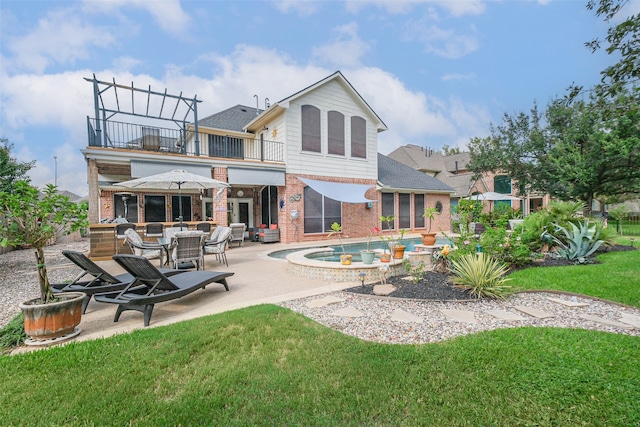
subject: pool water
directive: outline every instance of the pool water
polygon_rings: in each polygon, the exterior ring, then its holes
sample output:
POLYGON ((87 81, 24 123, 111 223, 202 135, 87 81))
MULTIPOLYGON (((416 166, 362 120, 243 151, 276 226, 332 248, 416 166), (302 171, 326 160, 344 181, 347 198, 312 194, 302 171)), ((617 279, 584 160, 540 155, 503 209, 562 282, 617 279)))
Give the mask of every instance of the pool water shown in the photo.
MULTIPOLYGON (((334 251, 318 252, 306 255, 307 258, 316 260, 332 262, 339 262, 339 256, 342 251, 342 247, 339 245, 332 245, 330 246, 318 246, 315 248, 332 248, 334 251)), ((346 253, 353 255, 352 262, 361 262, 360 251, 362 250, 366 250, 366 242, 354 243, 344 245, 346 253)), ((285 259, 287 255, 301 250, 314 248, 312 247, 291 249, 275 251, 268 254, 271 257, 281 259, 285 259)), ((406 251, 410 251, 414 250, 416 244, 421 244, 421 238, 407 238, 402 241, 406 247, 406 251)), ((383 246, 383 242, 379 241, 370 243, 370 250, 382 250, 383 246)), ((449 244, 450 242, 443 242, 437 241, 436 244, 449 244)))

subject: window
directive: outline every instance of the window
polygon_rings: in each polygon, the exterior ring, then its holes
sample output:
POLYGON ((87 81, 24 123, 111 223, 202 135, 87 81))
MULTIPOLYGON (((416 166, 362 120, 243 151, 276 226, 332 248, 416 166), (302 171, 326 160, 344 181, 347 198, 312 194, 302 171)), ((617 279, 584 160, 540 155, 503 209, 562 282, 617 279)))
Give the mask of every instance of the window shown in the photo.
POLYGON ((425 218, 423 217, 425 205, 425 198, 424 194, 414 194, 414 220, 415 228, 421 228, 425 227, 425 218))
POLYGON ((172 216, 171 221, 179 221, 180 211, 180 203, 182 203, 182 211, 183 221, 191 221, 191 196, 185 195, 184 194, 180 196, 175 195, 171 197, 172 204, 171 209, 172 216))
POLYGON ((355 116, 351 118, 351 156, 359 158, 366 158, 366 121, 360 117, 355 116))
MULTIPOLYGON (((395 200, 395 193, 382 193, 382 216, 395 216, 395 208, 394 204, 395 200)), ((382 229, 386 229, 387 225, 384 221, 382 224, 382 229)), ((394 229, 395 225, 390 223, 390 229, 394 229)))
POLYGON ((114 194, 114 198, 115 218, 119 218, 119 217, 127 219, 130 222, 138 222, 137 195, 130 194, 114 194))
POLYGON ((345 142, 344 119, 344 115, 337 111, 328 111, 328 154, 345 155, 345 142))
POLYGON ((166 222, 166 201, 165 196, 157 195, 145 195, 144 198, 144 222, 166 222))
POLYGON ((320 153, 321 151, 321 129, 320 110, 314 106, 308 105, 303 105, 301 108, 302 146, 303 151, 315 152, 320 153))
POLYGON ((209 157, 236 158, 240 159, 244 158, 244 142, 242 138, 237 138, 228 136, 216 135, 208 135, 209 151, 209 157))
POLYGON ((261 191, 261 201, 262 205, 261 214, 261 223, 269 225, 272 224, 278 224, 278 190, 276 186, 265 186, 261 191))
POLYGON ((325 197, 310 187, 305 187, 304 192, 304 233, 321 233, 329 231, 333 222, 341 223, 341 202, 325 197))
POLYGON ((511 187, 511 179, 507 176, 503 175, 499 175, 494 178, 494 191, 498 193, 505 194, 510 194, 512 190, 511 187))
POLYGON ((399 196, 399 227, 407 229, 411 227, 411 194, 401 193, 397 196, 399 196))

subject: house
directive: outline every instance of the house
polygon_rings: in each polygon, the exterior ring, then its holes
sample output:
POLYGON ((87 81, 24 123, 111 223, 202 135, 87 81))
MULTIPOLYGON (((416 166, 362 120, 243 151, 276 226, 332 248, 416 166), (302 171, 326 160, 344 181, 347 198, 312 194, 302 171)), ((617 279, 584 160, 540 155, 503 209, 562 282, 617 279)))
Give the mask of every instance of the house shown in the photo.
MULTIPOLYGON (((410 144, 398 148, 389 154, 389 157, 418 171, 433 177, 452 187, 455 191, 451 197, 451 206, 456 206, 460 199, 476 194, 494 191, 498 193, 519 197, 509 177, 505 175, 487 173, 476 180, 467 166, 470 160, 470 152, 465 152, 449 155, 444 155, 425 147, 410 144)), ((549 195, 538 195, 532 194, 525 196, 523 202, 506 200, 497 202, 507 204, 516 209, 524 209, 525 214, 535 211, 549 203, 550 199, 549 195)), ((489 209, 488 205, 485 209, 489 209)))
MULTIPOLYGON (((379 218, 382 213, 396 215, 395 227, 417 230, 425 227, 422 212, 426 206, 439 206, 443 211, 441 229, 449 230, 449 196, 454 190, 436 179, 424 175, 379 154, 377 135, 388 128, 341 72, 337 72, 263 109, 238 105, 204 118, 197 119, 197 100, 139 89, 144 94, 160 96, 164 102, 186 103, 195 117, 191 120, 170 118, 176 123, 173 130, 143 124, 126 124, 88 118, 89 145, 82 151, 87 162, 89 182, 90 223, 98 223, 101 219, 121 217, 135 223, 176 221, 181 203, 184 221, 193 221, 196 215, 223 225, 234 222, 244 222, 250 231, 262 225, 276 227, 280 230, 280 241, 286 243, 326 239, 331 223, 339 222, 348 237, 365 237, 372 227, 380 225, 379 218), (172 170, 181 169, 229 183, 228 189, 184 192, 180 198, 174 190, 127 190, 114 184, 127 180, 172 170)), ((108 90, 124 90, 113 83, 98 81, 93 77, 95 105, 103 105, 100 96, 108 90)), ((96 107, 96 117, 105 117, 104 111, 96 107)), ((160 102, 147 105, 147 112, 160 102)), ((132 114, 119 108, 117 113, 132 114)))

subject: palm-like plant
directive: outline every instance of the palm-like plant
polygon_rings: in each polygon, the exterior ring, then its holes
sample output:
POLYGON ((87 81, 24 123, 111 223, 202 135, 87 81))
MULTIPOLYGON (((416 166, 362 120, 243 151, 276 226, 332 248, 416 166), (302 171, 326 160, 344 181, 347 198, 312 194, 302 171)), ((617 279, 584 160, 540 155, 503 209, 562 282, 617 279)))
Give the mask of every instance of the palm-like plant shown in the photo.
POLYGON ((498 261, 483 253, 476 254, 467 254, 457 259, 451 260, 451 271, 453 275, 451 281, 459 287, 469 290, 470 294, 477 298, 487 297, 492 298, 505 299, 511 292, 511 286, 505 284, 512 279, 504 277, 508 269, 506 264, 498 261))
POLYGON ((44 250, 45 245, 60 232, 69 233, 87 226, 87 211, 81 206, 70 201, 68 197, 58 194, 56 187, 50 184, 44 189, 44 196, 40 197, 38 189, 31 186, 25 181, 17 181, 12 192, 0 191, 0 245, 4 247, 9 246, 28 245, 35 250, 36 263, 42 303, 49 303, 53 296, 46 269, 44 250))
POLYGON ((581 221, 577 225, 572 222, 569 223, 570 230, 558 224, 554 224, 556 227, 556 234, 548 234, 553 241, 558 247, 557 251, 560 256, 569 260, 577 260, 591 256, 605 241, 599 239, 601 229, 595 223, 591 225, 588 219, 581 221))

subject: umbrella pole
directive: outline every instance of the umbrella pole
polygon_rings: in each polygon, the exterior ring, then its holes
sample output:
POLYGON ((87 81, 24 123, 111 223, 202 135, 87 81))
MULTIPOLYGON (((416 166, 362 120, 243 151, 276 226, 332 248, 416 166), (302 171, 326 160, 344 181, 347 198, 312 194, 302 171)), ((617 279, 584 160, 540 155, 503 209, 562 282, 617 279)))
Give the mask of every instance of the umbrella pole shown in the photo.
POLYGON ((181 183, 178 183, 179 195, 179 218, 180 230, 182 230, 183 224, 183 217, 182 202, 181 187, 181 183))

